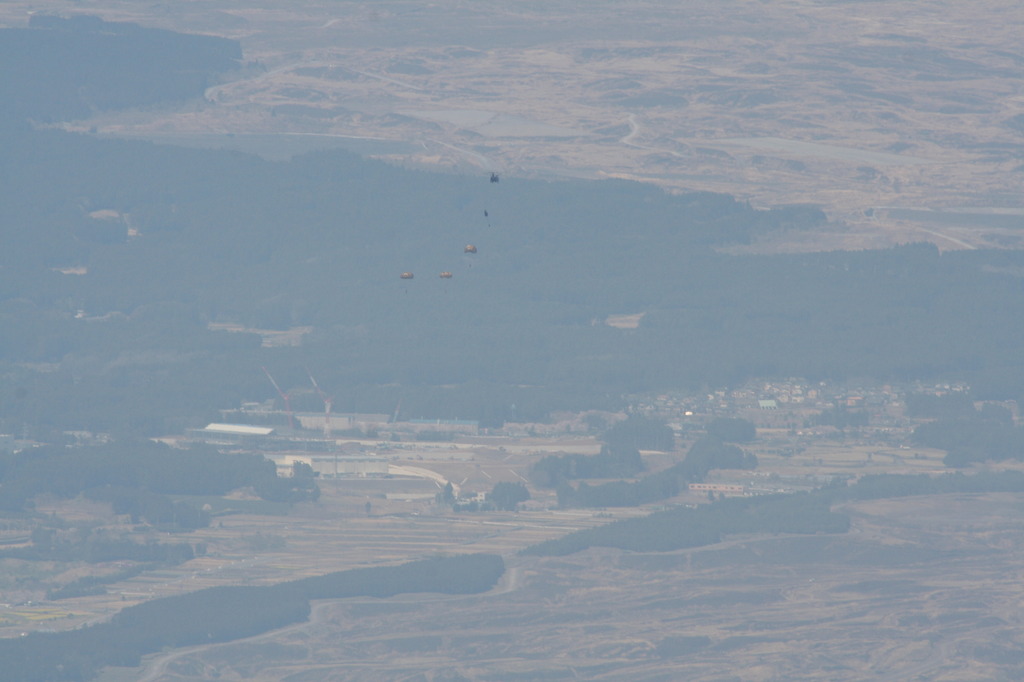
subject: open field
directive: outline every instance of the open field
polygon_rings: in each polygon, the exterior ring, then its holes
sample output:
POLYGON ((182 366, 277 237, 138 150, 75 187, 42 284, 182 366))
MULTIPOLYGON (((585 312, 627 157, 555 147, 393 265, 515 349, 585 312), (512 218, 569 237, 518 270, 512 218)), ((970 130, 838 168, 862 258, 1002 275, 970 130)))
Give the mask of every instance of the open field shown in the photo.
POLYGON ((762 207, 804 202, 822 205, 835 223, 826 233, 777 235, 753 248, 761 251, 875 247, 911 240, 932 240, 942 248, 1019 247, 1024 226, 1020 193, 1024 136, 1021 118, 1024 53, 1019 48, 1020 5, 1005 0, 875 3, 782 2, 594 3, 557 2, 478 6, 450 0, 425 5, 405 0, 371 3, 339 3, 314 0, 288 4, 211 2, 174 4, 104 0, 83 6, 60 0, 15 0, 0 7, 0 25, 22 26, 29 11, 99 14, 107 19, 240 39, 247 59, 261 65, 207 91, 207 102, 180 110, 101 114, 72 128, 181 143, 242 148, 281 158, 313 148, 341 146, 402 163, 463 172, 497 172, 530 177, 620 177, 652 182, 667 188, 729 192, 762 207), (985 216, 1001 212, 1005 219, 994 223, 985 216))
POLYGON ((798 475, 812 473, 816 475, 845 475, 855 477, 867 474, 935 474, 948 471, 943 463, 944 451, 918 447, 904 449, 899 447, 868 444, 852 438, 849 442, 821 439, 803 445, 798 453, 784 457, 777 454, 778 444, 765 440, 747 448, 759 458, 759 469, 781 475, 798 475))
MULTIPOLYGON (((113 534, 131 533, 140 541, 180 542, 205 545, 207 553, 179 566, 145 573, 107 586, 107 594, 50 601, 23 590, 0 589, 0 637, 38 629, 67 629, 104 619, 127 606, 148 600, 220 585, 266 585, 345 569, 396 564, 441 553, 491 553, 510 555, 527 546, 577 530, 644 513, 641 509, 623 509, 610 513, 591 510, 557 510, 553 491, 535 491, 530 510, 518 513, 455 514, 435 506, 433 497, 443 487, 438 481, 450 480, 464 491, 488 492, 498 481, 520 481, 540 453, 595 449, 593 439, 572 438, 503 443, 512 452, 484 445, 462 451, 431 444, 391 454, 398 475, 383 478, 348 478, 320 480, 321 498, 315 503, 303 503, 293 507, 256 500, 234 500, 230 506, 245 511, 215 517, 210 527, 175 536, 150 530, 137 532, 124 519, 112 515, 109 506, 81 500, 39 500, 36 511, 87 527, 107 527, 113 534)), ((116 572, 116 565, 68 566, 57 562, 0 561, 0 580, 12 579, 20 571, 31 571, 35 578, 53 587, 83 576, 116 572)), ((211 499, 214 510, 224 506, 211 499)))
MULTIPOLYGON (((439 553, 491 552, 510 557, 529 545, 616 519, 648 513, 649 509, 559 510, 555 491, 530 485, 532 498, 520 513, 453 513, 435 504, 435 496, 449 480, 462 496, 489 491, 499 482, 526 482, 531 464, 546 454, 596 454, 601 444, 591 437, 570 436, 554 438, 465 438, 456 443, 405 443, 380 455, 389 459, 391 477, 320 479, 321 500, 292 507, 253 499, 190 499, 200 507, 207 503, 215 516, 210 527, 176 536, 132 528, 125 518, 113 516, 108 505, 81 500, 39 499, 36 511, 86 528, 104 527, 115 535, 130 534, 140 541, 181 542, 204 546, 207 553, 177 567, 147 572, 106 586, 106 594, 47 601, 41 597, 45 590, 86 576, 116 574, 122 564, 86 565, 6 560, 0 567, 0 603, 0 637, 38 629, 66 629, 101 620, 127 606, 143 601, 219 585, 264 585, 351 568, 395 564, 439 553), (17 576, 28 569, 34 574, 31 582, 17 576)), ((802 445, 786 457, 776 453, 792 445, 785 429, 767 429, 748 447, 761 461, 757 472, 716 471, 709 481, 749 484, 760 490, 794 491, 822 484, 824 476, 876 473, 934 473, 944 471, 940 451, 883 447, 852 439, 844 443, 820 439, 802 445)), ((683 458, 687 445, 672 453, 646 452, 643 456, 650 473, 668 468, 683 458)), ((707 499, 704 493, 683 493, 679 497, 652 505, 701 503, 707 499)))
POLYGON ((709 548, 654 554, 594 550, 560 559, 512 559, 504 581, 489 594, 473 596, 406 595, 388 599, 352 599, 318 603, 311 622, 241 642, 156 655, 149 660, 149 675, 123 670, 109 670, 104 682, 145 679, 182 682, 213 679, 290 680, 468 679, 800 680, 1019 680, 1024 670, 1019 584, 1024 537, 1017 522, 1023 505, 1019 495, 952 495, 851 504, 845 511, 854 517, 853 532, 843 536, 740 538, 709 548))
MULTIPOLYGON (((63 629, 100 620, 133 603, 218 585, 264 585, 343 569, 394 564, 435 554, 486 552, 504 555, 509 569, 497 588, 479 596, 403 595, 387 599, 348 599, 315 604, 311 621, 235 643, 168 651, 148 658, 143 669, 105 671, 102 682, 203 680, 554 679, 720 680, 1017 679, 1024 670, 1017 601, 1024 537, 1017 524, 1024 504, 1020 495, 952 495, 852 503, 842 508, 854 521, 848 535, 731 537, 719 545, 663 554, 592 550, 564 558, 519 558, 521 548, 576 530, 648 512, 644 509, 557 510, 553 493, 531 487, 530 511, 516 513, 454 514, 435 507, 431 496, 440 488, 430 473, 460 483, 467 490, 487 490, 496 480, 519 480, 541 453, 594 448, 587 438, 569 438, 481 444, 454 450, 437 445, 393 453, 395 466, 410 474, 388 478, 321 480, 321 500, 285 510, 253 500, 249 512, 216 517, 212 526, 176 539, 207 545, 208 553, 178 567, 148 572, 109 586, 107 595, 8 606, 0 611, 0 631, 5 637, 32 630, 63 629)), ((750 450, 760 453, 759 477, 793 488, 795 477, 848 474, 941 471, 941 452, 820 440, 787 457, 773 454, 788 437, 786 430, 766 430, 750 450)), ((94 503, 50 501, 39 508, 79 522, 102 521, 116 527, 118 520, 94 503)), ((644 454, 651 470, 664 469, 683 455, 679 452, 644 454)), ((685 493, 669 503, 695 503, 705 496, 685 493)))
MULTIPOLYGON (((319 503, 299 505, 288 516, 232 515, 217 518, 212 526, 178 538, 160 537, 163 542, 206 543, 209 553, 176 567, 147 572, 130 579, 107 586, 108 594, 0 607, 0 636, 12 636, 27 630, 70 628, 102 619, 134 603, 220 585, 264 585, 358 567, 390 565, 438 554, 483 552, 509 554, 532 544, 579 529, 608 522, 610 515, 588 510, 522 512, 518 514, 432 514, 432 501, 416 497, 417 492, 437 489, 431 484, 428 489, 413 478, 386 487, 406 492, 386 500, 384 486, 373 486, 373 481, 337 486, 328 481, 322 484, 323 494, 319 503), (371 515, 365 514, 364 503, 372 499, 371 515)), ((621 510, 613 518, 637 515, 640 510, 621 510)))

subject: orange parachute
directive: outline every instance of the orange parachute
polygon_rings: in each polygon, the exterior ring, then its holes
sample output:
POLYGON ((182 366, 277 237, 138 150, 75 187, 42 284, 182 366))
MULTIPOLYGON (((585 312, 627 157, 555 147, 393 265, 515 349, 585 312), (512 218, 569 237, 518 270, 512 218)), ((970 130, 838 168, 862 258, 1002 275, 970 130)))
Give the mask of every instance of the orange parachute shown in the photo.
POLYGON ((475 245, 471 244, 467 244, 464 248, 464 253, 477 253, 477 248, 475 245))
POLYGON ((439 274, 440 278, 445 279, 449 279, 453 276, 451 272, 449 271, 444 271, 439 274))

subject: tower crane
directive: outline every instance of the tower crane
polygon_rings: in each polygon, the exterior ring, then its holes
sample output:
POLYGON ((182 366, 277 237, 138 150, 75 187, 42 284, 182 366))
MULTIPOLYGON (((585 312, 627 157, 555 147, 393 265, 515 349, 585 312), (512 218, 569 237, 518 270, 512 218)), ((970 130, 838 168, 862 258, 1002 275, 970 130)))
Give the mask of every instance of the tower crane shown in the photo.
POLYGON ((289 428, 294 432, 294 418, 290 402, 290 395, 282 390, 265 366, 262 369, 284 402, 285 410, 288 417, 289 428))
POLYGON ((324 424, 324 437, 329 440, 331 436, 331 413, 333 402, 333 397, 326 394, 319 386, 317 382, 307 367, 307 373, 314 388, 323 401, 325 409, 324 424))

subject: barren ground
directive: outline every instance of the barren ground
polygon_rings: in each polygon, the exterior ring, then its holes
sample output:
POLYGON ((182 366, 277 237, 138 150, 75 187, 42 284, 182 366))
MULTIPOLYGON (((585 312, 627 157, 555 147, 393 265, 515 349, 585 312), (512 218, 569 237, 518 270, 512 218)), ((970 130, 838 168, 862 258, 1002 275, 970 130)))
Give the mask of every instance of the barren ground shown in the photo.
MULTIPOLYGON (((523 679, 692 680, 1011 680, 1023 673, 1019 585, 1024 536, 1015 520, 1022 512, 1019 495, 952 495, 854 504, 845 511, 854 515, 854 531, 844 536, 741 538, 709 548, 654 554, 593 550, 562 559, 512 559, 504 583, 486 595, 462 597, 409 595, 386 599, 351 599, 319 603, 310 623, 246 641, 153 656, 142 679, 170 681, 229 680, 519 680, 523 679)), ((141 679, 138 671, 111 671, 104 682, 141 679)))
POLYGON ((710 190, 730 193, 761 207, 806 202, 823 206, 833 223, 826 232, 780 234, 751 248, 765 252, 872 247, 928 239, 946 250, 987 246, 1019 247, 1024 214, 1020 193, 1024 136, 1021 122, 1024 55, 1018 42, 1024 9, 1008 0, 877 3, 775 2, 596 2, 581 6, 567 0, 480 5, 456 0, 363 2, 234 3, 224 0, 172 4, 100 0, 83 5, 62 0, 13 0, 0 6, 0 25, 23 25, 28 12, 85 13, 183 31, 211 33, 241 40, 247 60, 259 64, 208 90, 206 102, 180 109, 99 115, 70 127, 191 144, 240 147, 279 157, 316 147, 343 146, 406 164, 466 173, 494 171, 527 177, 624 177, 655 183, 671 190, 710 190))
MULTIPOLYGON (((184 143, 244 148, 277 158, 319 147, 342 146, 399 163, 462 173, 496 172, 525 177, 633 178, 674 190, 721 190, 763 207, 806 202, 823 206, 832 222, 825 231, 782 233, 745 249, 763 252, 878 247, 906 241, 932 240, 942 248, 1021 247, 1024 138, 1016 118, 1024 109, 1020 4, 1008 0, 829 3, 816 1, 679 3, 568 2, 486 4, 459 2, 204 2, 13 0, 0 4, 0 26, 24 26, 28 11, 79 13, 240 39, 250 67, 185 108, 103 114, 69 128, 184 143)), ((473 516, 434 513, 429 502, 434 483, 413 479, 397 485, 371 481, 324 482, 322 500, 285 516, 231 515, 182 540, 207 542, 211 553, 177 568, 118 583, 104 596, 0 609, 0 635, 90 622, 137 601, 218 584, 262 584, 347 568, 404 561, 435 552, 500 552, 511 566, 501 587, 485 595, 457 598, 413 595, 384 600, 341 600, 317 605, 313 622, 244 642, 158 655, 146 670, 110 671, 106 681, 150 680, 609 679, 1011 680, 1024 678, 1020 622, 1021 497, 1009 495, 927 497, 851 505, 855 529, 846 536, 739 538, 717 546, 661 555, 592 551, 561 559, 521 559, 514 552, 543 539, 610 519, 605 513, 545 511, 473 516)), ((940 453, 823 443, 786 459, 759 452, 764 469, 785 473, 938 470, 940 453)), ((482 463, 410 461, 482 489, 492 480, 516 480, 517 464, 492 456, 482 463)), ((70 519, 100 520, 103 510, 59 508, 70 519)))

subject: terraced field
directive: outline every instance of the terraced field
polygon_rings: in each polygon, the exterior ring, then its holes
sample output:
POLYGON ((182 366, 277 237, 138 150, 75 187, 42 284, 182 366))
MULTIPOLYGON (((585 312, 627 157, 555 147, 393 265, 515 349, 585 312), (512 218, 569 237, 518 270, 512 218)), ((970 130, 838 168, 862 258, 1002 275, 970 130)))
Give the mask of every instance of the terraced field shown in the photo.
POLYGON ((853 531, 843 536, 737 538, 717 546, 677 552, 644 554, 593 550, 560 559, 513 559, 502 585, 486 595, 460 597, 423 595, 324 602, 315 607, 312 622, 242 642, 168 653, 149 660, 148 677, 136 670, 109 670, 103 682, 144 679, 186 682, 215 679, 290 680, 469 679, 800 680, 1017 680, 1024 671, 1018 590, 1024 538, 1016 522, 1024 505, 1018 495, 952 495, 854 504, 845 510, 854 516, 853 531))
MULTIPOLYGON (((106 586, 106 594, 49 601, 34 596, 18 601, 18 595, 2 592, 9 602, 0 608, 0 637, 43 629, 67 629, 103 619, 134 603, 220 585, 265 585, 352 568, 395 564, 441 553, 491 553, 510 555, 529 545, 616 518, 639 514, 642 510, 622 510, 614 515, 589 511, 542 509, 556 506, 553 492, 538 492, 531 505, 537 510, 517 513, 453 514, 434 506, 434 496, 441 487, 431 478, 399 475, 387 478, 321 480, 321 500, 291 508, 252 501, 253 512, 217 516, 210 527, 176 537, 144 531, 138 541, 184 542, 205 548, 206 554, 174 568, 152 571, 106 586)), ((519 479, 533 455, 495 452, 472 463, 453 459, 396 461, 397 469, 431 468, 480 491, 490 490, 494 481, 519 479)), ((117 534, 133 532, 125 520, 113 516, 107 506, 81 500, 65 501, 41 501, 37 511, 91 526, 104 525, 117 534)), ((31 570, 55 586, 85 575, 114 572, 117 567, 104 565, 92 567, 5 560, 0 576, 8 577, 22 570, 31 570)), ((424 456, 440 456, 435 451, 423 450, 424 456)))

